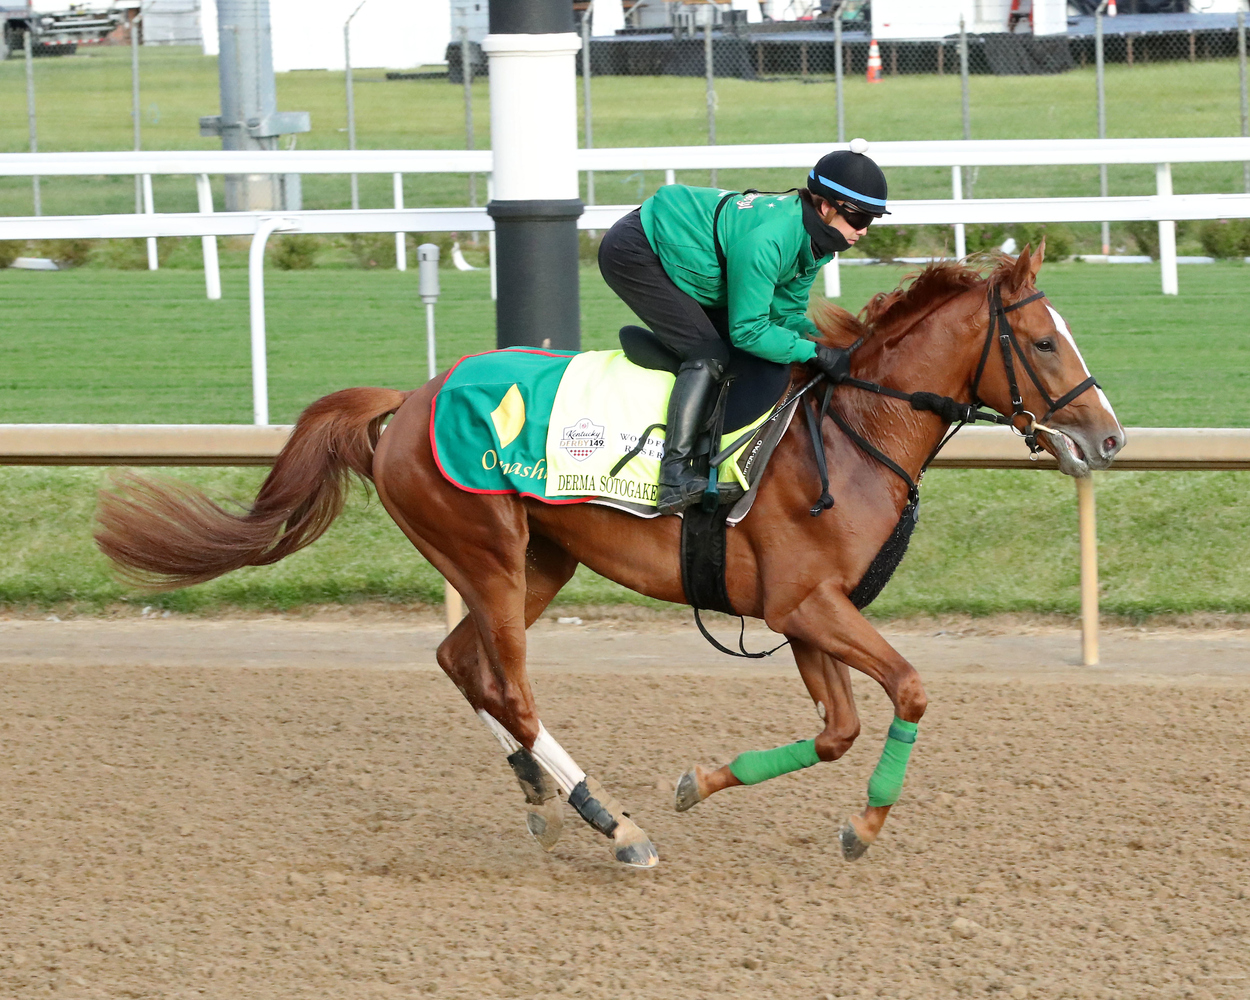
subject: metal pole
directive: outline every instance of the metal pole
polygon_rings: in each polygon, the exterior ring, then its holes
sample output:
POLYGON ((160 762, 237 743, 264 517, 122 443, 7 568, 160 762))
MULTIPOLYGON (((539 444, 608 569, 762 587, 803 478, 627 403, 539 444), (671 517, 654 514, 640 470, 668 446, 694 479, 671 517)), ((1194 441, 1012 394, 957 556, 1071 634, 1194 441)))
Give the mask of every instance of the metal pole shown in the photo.
MULTIPOLYGON (((350 25, 352 20, 363 6, 366 0, 361 1, 344 24, 345 72, 349 149, 356 150, 356 138, 353 81, 350 46, 350 25)), ((354 173, 350 175, 351 185, 351 206, 354 211, 359 209, 359 198, 358 175, 354 173)))
POLYGON ((960 61, 963 137, 966 141, 971 138, 970 127, 969 58, 966 30, 964 18, 961 14, 959 25, 959 53, 960 61))
MULTIPOLYGON (((435 306, 440 293, 439 275, 438 271, 440 251, 438 245, 426 243, 418 246, 419 293, 426 307, 427 339, 427 358, 429 379, 433 379, 437 375, 435 320, 435 306)), ((446 628, 449 634, 464 616, 460 594, 445 580, 445 604, 446 628)))
POLYGON ((268 425, 269 421, 267 378, 267 362, 263 270, 266 242, 273 232, 289 227, 288 221, 281 218, 267 218, 261 220, 251 243, 249 254, 249 304, 250 314, 254 425, 268 425))
MULTIPOLYGON (((201 236, 207 296, 208 300, 221 300, 221 284, 217 242, 215 236, 201 236)), ((198 207, 199 212, 203 214, 213 214, 213 208, 211 188, 208 174, 199 174, 196 180, 198 207)))
MULTIPOLYGON (((707 131, 707 145, 716 145, 715 115, 716 107, 716 95, 714 87, 713 45, 712 38, 712 22, 714 15, 714 9, 710 4, 704 7, 707 18, 705 25, 704 44, 707 111, 708 126, 707 131)), ((714 166, 710 172, 710 183, 712 187, 718 187, 718 172, 714 166)))
POLYGON ((843 89, 843 68, 842 21, 840 11, 841 3, 835 5, 834 18, 835 58, 835 89, 837 128, 837 139, 839 143, 846 141, 844 96, 843 89))
MULTIPOLYGON (((1104 68, 1103 13, 1107 0, 1103 0, 1095 11, 1095 47, 1098 139, 1106 138, 1106 118, 1104 68)), ((1107 198, 1109 191, 1107 166, 1103 163, 1100 167, 1100 197, 1107 198)), ((1101 225, 1102 253, 1108 256, 1110 249, 1109 222, 1104 221, 1101 225)))
MULTIPOLYGON (((32 31, 29 20, 24 37, 30 151, 33 153, 38 151, 33 65, 32 31)), ((40 183, 40 178, 36 175, 32 177, 33 189, 34 215, 38 216, 42 214, 40 183)))
MULTIPOLYGON (((1242 136, 1250 136, 1250 98, 1248 98, 1247 50, 1245 12, 1240 10, 1237 15, 1238 33, 1238 51, 1240 82, 1240 103, 1242 136)), ((1250 194, 1250 162, 1245 162, 1243 166, 1243 189, 1250 194)))
MULTIPOLYGON (((407 271, 406 244, 406 234, 398 231, 395 235, 396 257, 396 267, 398 271, 407 271)), ((394 208, 399 209, 404 209, 403 177, 402 173, 393 173, 393 186, 394 208)))
MULTIPOLYGON (((582 14, 582 64, 584 111, 585 148, 589 149, 593 147, 591 72, 590 46, 591 42, 591 21, 593 1, 582 14)), ((595 206, 595 183, 593 169, 586 172, 587 186, 587 204, 595 206)), ((591 230, 592 239, 597 235, 591 230)))
MULTIPOLYGON (((472 97, 473 66, 471 59, 471 51, 467 27, 461 27, 461 46, 462 76, 464 92, 466 149, 475 149, 472 97)), ((469 197, 471 206, 477 207, 476 173, 469 173, 469 197)))
MULTIPOLYGON (((959 25, 959 55, 960 61, 963 140, 970 140, 971 136, 970 120, 969 59, 966 30, 964 18, 961 14, 959 25)), ((958 235, 963 226, 956 229, 958 246, 958 235)), ((956 255, 962 257, 962 253, 956 255)))
POLYGON ((1082 633, 1082 663, 1087 666, 1097 665, 1099 661, 1098 637, 1099 607, 1098 561, 1096 527, 1096 509, 1092 474, 1075 479, 1078 501, 1079 545, 1080 549, 1080 578, 1082 633))
MULTIPOLYGON (((141 151, 141 122, 139 56, 138 39, 138 23, 141 11, 134 11, 130 23, 130 37, 132 80, 132 109, 133 139, 135 151, 141 151)), ((141 175, 135 175, 135 211, 137 215, 144 211, 143 196, 143 184, 141 175)))

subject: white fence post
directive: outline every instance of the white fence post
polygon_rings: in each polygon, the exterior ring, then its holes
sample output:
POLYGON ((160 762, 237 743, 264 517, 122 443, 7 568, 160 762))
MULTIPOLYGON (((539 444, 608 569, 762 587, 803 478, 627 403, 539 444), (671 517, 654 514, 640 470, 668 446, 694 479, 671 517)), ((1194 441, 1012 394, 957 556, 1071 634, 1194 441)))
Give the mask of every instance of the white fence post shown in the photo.
MULTIPOLYGON (((1158 221, 1159 248, 1162 282, 1162 294, 1167 295, 1179 295, 1177 266, 1176 239, 1176 223, 1172 221, 1158 221)), ((1170 163, 1161 163, 1156 165, 1157 194, 1161 198, 1171 198, 1173 194, 1172 178, 1170 163)))
MULTIPOLYGON (((396 263, 396 270, 401 271, 407 271, 406 250, 406 233, 398 232, 395 235, 396 263)), ((398 172, 393 174, 394 208, 399 209, 404 209, 403 174, 398 172)))
POLYGON ((249 298, 250 314, 254 425, 265 425, 269 424, 264 288, 263 270, 265 249, 268 238, 276 231, 290 227, 289 221, 281 218, 262 218, 251 243, 249 254, 249 298))
MULTIPOLYGON (((145 214, 154 214, 154 205, 152 187, 152 174, 142 174, 142 190, 145 214)), ((153 271, 157 270, 159 266, 157 248, 157 242, 155 237, 147 237, 148 268, 153 271)))
MULTIPOLYGON (((490 297, 492 301, 498 301, 497 282, 496 234, 493 228, 488 233, 489 274, 490 278, 490 297)), ((493 198, 493 173, 486 177, 487 189, 487 198, 488 204, 493 198)))
MULTIPOLYGON (((962 259, 967 255, 965 225, 957 222, 954 226, 955 246, 955 259, 962 259)), ((963 201, 962 166, 952 166, 952 196, 954 201, 963 201)))
MULTIPOLYGON (((215 235, 201 237, 207 296, 208 300, 220 300, 222 295, 217 242, 215 235)), ((196 183, 199 213, 208 215, 213 213, 211 185, 208 175, 201 173, 196 176, 196 183)))
POLYGON ((841 289, 839 263, 839 256, 835 253, 833 259, 822 268, 824 279, 824 293, 826 298, 837 298, 841 296, 841 289))

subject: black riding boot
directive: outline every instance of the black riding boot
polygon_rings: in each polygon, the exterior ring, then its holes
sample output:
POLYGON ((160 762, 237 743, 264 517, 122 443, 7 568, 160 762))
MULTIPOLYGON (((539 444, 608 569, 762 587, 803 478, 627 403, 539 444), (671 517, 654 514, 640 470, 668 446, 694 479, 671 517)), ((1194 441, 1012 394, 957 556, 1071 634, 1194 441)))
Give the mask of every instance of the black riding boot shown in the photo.
POLYGON ((656 509, 662 514, 677 514, 698 501, 708 484, 707 478, 693 472, 692 465, 695 448, 715 405, 725 367, 716 359, 700 359, 684 362, 679 369, 669 403, 664 454, 661 463, 659 480, 660 488, 656 509))

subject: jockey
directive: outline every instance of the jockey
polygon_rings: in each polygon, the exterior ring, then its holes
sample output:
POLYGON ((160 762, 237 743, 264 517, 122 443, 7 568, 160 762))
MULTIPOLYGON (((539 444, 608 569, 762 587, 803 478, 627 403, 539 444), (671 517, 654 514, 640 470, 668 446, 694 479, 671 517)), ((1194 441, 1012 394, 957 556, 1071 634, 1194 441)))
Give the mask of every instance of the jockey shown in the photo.
POLYGON ((603 237, 598 258, 604 280, 682 361, 669 404, 657 510, 663 514, 678 513, 696 501, 708 485, 690 466, 699 434, 709 418, 728 364, 730 345, 779 364, 804 363, 838 381, 849 372, 849 352, 815 343, 816 327, 806 316, 810 288, 821 267, 864 235, 872 221, 886 213, 887 184, 880 167, 864 153, 868 143, 857 138, 848 150, 837 150, 822 157, 809 174, 806 189, 779 194, 731 193, 709 188, 668 185, 614 225, 603 237))

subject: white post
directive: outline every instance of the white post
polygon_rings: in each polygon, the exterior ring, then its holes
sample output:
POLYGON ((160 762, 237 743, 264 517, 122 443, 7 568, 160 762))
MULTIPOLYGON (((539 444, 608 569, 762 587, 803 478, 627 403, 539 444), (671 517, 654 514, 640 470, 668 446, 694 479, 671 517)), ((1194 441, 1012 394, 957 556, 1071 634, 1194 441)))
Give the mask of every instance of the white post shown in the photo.
MULTIPOLYGON (((362 0, 344 23, 344 42, 346 97, 348 126, 349 149, 356 150, 355 119, 350 37, 350 25, 352 20, 363 6, 366 0, 362 0)), ((350 179, 352 210, 359 210, 358 174, 352 173, 350 179)))
MULTIPOLYGON (((955 242, 955 259, 963 259, 967 254, 965 225, 957 222, 954 226, 955 242)), ((956 201, 963 201, 962 166, 952 166, 952 198, 956 201)))
MULTIPOLYGON (((1158 221, 1158 227, 1160 260, 1162 279, 1162 294, 1167 295, 1179 295, 1176 244, 1176 225, 1174 221, 1158 221)), ((1161 198, 1171 198, 1173 191, 1170 163, 1156 164, 1157 195, 1161 198)))
MULTIPOLYGON (((217 242, 215 236, 201 236, 207 296, 208 300, 220 300, 222 296, 217 242)), ((209 215, 213 213, 212 195, 210 181, 207 174, 198 174, 196 180, 198 211, 202 214, 209 215)))
MULTIPOLYGON (((145 214, 154 214, 154 205, 152 187, 152 179, 150 174, 143 174, 142 179, 142 189, 145 214)), ((157 242, 155 237, 147 237, 147 253, 149 270, 154 271, 159 268, 157 249, 157 242)))
MULTIPOLYGON (((406 234, 398 231, 395 235, 396 257, 396 267, 398 271, 407 271, 406 248, 406 234)), ((399 209, 404 209, 403 177, 402 173, 393 173, 394 208, 399 209)))
MULTIPOLYGON (((24 37, 28 119, 30 150, 33 153, 38 151, 37 134, 37 125, 34 82, 32 33, 29 22, 24 37)), ((38 175, 33 175, 32 180, 34 215, 39 217, 42 213, 40 179, 38 175)))
POLYGON ((665 185, 672 185, 676 184, 675 169, 665 169, 665 185))
POLYGON ((824 293, 826 298, 838 298, 841 294, 841 289, 839 263, 839 258, 836 253, 832 260, 821 269, 824 276, 824 293))
POLYGON ((267 425, 269 421, 267 378, 267 365, 263 268, 266 243, 272 232, 291 227, 287 220, 280 218, 263 218, 260 222, 251 243, 249 254, 249 294, 254 423, 258 425, 267 425))
MULTIPOLYGON (((429 378, 433 379, 437 373, 435 329, 435 307, 440 291, 438 268, 440 251, 436 244, 421 244, 418 248, 419 293, 426 307, 427 329, 427 355, 429 378)), ((446 628, 449 634, 456 626, 464 614, 460 594, 445 580, 445 602, 446 628)))
POLYGON ((1081 579, 1082 649, 1082 659, 1085 666, 1097 665, 1099 661, 1098 637, 1099 617, 1099 596, 1095 498, 1092 475, 1075 479, 1077 490, 1081 579))
MULTIPOLYGON (((496 232, 492 228, 488 233, 488 244, 490 287, 490 297, 493 302, 498 300, 497 280, 496 232)), ((493 198, 493 174, 486 177, 487 189, 487 198, 488 204, 493 198)))

